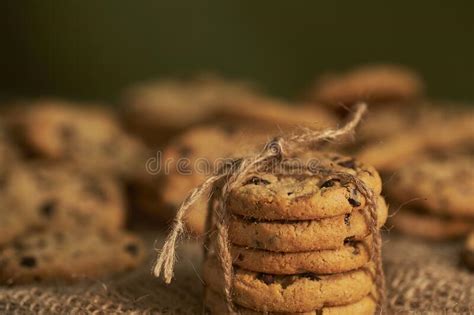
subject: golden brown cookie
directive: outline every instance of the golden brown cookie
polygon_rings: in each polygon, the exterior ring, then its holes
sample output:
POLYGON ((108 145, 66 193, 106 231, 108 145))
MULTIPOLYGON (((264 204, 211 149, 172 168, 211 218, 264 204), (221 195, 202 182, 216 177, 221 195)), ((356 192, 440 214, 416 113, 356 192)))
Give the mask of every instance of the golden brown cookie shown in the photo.
POLYGON ((140 141, 124 132, 118 122, 113 113, 104 108, 94 107, 89 104, 71 103, 58 100, 41 100, 19 109, 10 115, 11 127, 23 145, 24 149, 34 156, 45 159, 57 161, 69 161, 77 163, 84 169, 128 177, 144 171, 144 165, 147 155, 147 150, 140 141))
POLYGON ((410 69, 399 66, 391 65, 372 65, 370 66, 362 66, 342 74, 329 74, 322 76, 309 93, 309 99, 335 106, 351 105, 360 101, 366 101, 370 104, 397 101, 406 101, 419 98, 423 93, 424 85, 420 77, 410 69))
MULTIPOLYGON (((348 214, 318 220, 298 221, 263 221, 249 220, 241 217, 231 216, 229 227, 229 237, 232 243, 242 246, 279 252, 302 252, 315 250, 332 249, 340 248, 345 244, 357 240, 363 240, 369 233, 367 221, 361 209, 348 214)), ((378 204, 378 227, 380 228, 386 222, 388 209, 382 197, 380 197, 378 204)))
POLYGON ((467 267, 474 271, 474 229, 473 229, 466 239, 465 244, 465 245, 462 256, 463 260, 467 267))
MULTIPOLYGON (((376 308, 376 304, 373 298, 368 296, 357 302, 342 306, 338 306, 324 307, 317 310, 306 312, 282 312, 274 313, 276 312, 267 313, 265 314, 274 315, 292 315, 290 314, 299 315, 344 315, 348 314, 355 315, 370 315, 374 314, 376 308)), ((206 289, 205 292, 204 302, 206 307, 211 314, 230 314, 222 296, 210 289, 206 289)), ((256 311, 237 305, 237 311, 242 315, 252 315, 263 314, 260 312, 256 311)))
POLYGON ((390 223, 399 231, 405 234, 430 240, 438 241, 462 237, 467 234, 470 230, 474 229, 474 219, 467 220, 463 218, 447 217, 434 214, 424 213, 420 211, 415 211, 408 209, 401 209, 390 218, 390 223))
POLYGON ((468 218, 474 218, 474 169, 473 165, 474 159, 469 156, 458 156, 445 159, 432 159, 428 158, 413 164, 409 164, 402 168, 394 177, 387 188, 390 195, 401 203, 410 201, 410 205, 420 207, 429 212, 443 215, 460 216, 468 218))
MULTIPOLYGON (((233 278, 233 298, 236 303, 248 309, 271 312, 308 312, 328 306, 336 306, 354 303, 369 295, 373 287, 372 273, 370 265, 361 269, 335 275, 318 275, 310 273, 293 276, 282 276, 251 272, 236 268, 233 278)), ((203 276, 207 286, 216 291, 222 291, 223 285, 223 273, 215 257, 205 261, 203 276)))
POLYGON ((123 99, 123 117, 128 127, 154 148, 163 144, 172 137, 185 129, 198 124, 211 121, 215 116, 217 110, 223 107, 233 106, 237 99, 249 97, 255 92, 247 83, 227 81, 212 75, 204 75, 191 80, 166 80, 141 84, 128 89, 125 93, 123 99))
MULTIPOLYGON (((229 196, 228 209, 235 214, 265 220, 315 220, 347 214, 353 211, 364 208, 366 201, 350 183, 343 183, 334 175, 317 172, 312 176, 298 175, 276 175, 268 173, 258 174, 250 174, 242 183, 231 190, 229 196)), ((318 169, 322 167, 333 171, 346 173, 356 176, 378 195, 381 191, 381 180, 379 175, 373 167, 362 163, 353 158, 343 156, 333 153, 315 152, 306 163, 315 165, 318 169)))
POLYGON ((7 243, 33 226, 38 224, 38 219, 36 211, 39 199, 34 181, 31 175, 24 166, 12 162, 7 165, 0 165, 0 246, 7 243))
POLYGON ((345 272, 361 268, 369 262, 371 243, 370 238, 363 241, 354 241, 348 242, 342 247, 331 250, 310 251, 293 253, 274 252, 270 251, 254 249, 241 246, 231 245, 231 252, 233 259, 235 265, 247 270, 256 272, 287 275, 304 273, 329 274, 333 274, 345 272))
POLYGON ((112 234, 96 233, 85 230, 69 230, 65 232, 38 232, 20 237, 0 250, 0 282, 11 284, 29 283, 45 280, 79 280, 99 277, 113 273, 128 270, 137 266, 144 259, 144 251, 142 242, 136 237, 128 233, 118 232, 112 234))
POLYGON ((61 165, 42 162, 28 164, 28 171, 34 179, 36 187, 37 202, 35 214, 39 218, 38 226, 47 228, 64 230, 71 227, 94 228, 102 230, 114 231, 124 226, 126 213, 123 191, 118 181, 108 176, 99 174, 91 174, 71 165, 61 165))

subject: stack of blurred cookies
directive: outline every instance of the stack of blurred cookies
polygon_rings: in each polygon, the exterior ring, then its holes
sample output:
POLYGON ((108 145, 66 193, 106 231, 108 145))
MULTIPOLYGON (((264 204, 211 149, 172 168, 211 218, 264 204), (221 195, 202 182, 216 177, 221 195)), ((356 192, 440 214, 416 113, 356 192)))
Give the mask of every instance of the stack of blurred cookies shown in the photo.
POLYGON ((139 175, 143 165, 146 151, 141 142, 123 131, 113 114, 104 108, 55 100, 45 100, 17 105, 4 114, 0 132, 0 283, 14 284, 51 280, 77 280, 94 278, 136 267, 145 257, 142 240, 125 230, 127 205, 124 190, 125 181, 139 175))
MULTIPOLYGON (((252 174, 241 184, 230 191, 227 208, 231 213, 228 232, 234 268, 232 291, 233 300, 239 312, 246 314, 269 312, 298 313, 315 313, 335 311, 347 314, 374 314, 375 308, 373 263, 371 254, 372 240, 366 215, 366 200, 351 183, 341 181, 336 176, 325 173, 280 175, 269 172, 252 174)), ((313 153, 306 163, 316 160, 319 167, 337 172, 349 173, 365 183, 377 197, 377 229, 383 225, 387 217, 387 206, 381 195, 381 179, 375 169, 352 158, 332 153, 313 153)), ((217 258, 219 254, 212 242, 203 270, 206 287, 206 305, 213 314, 227 314, 225 299, 223 273, 217 258)))

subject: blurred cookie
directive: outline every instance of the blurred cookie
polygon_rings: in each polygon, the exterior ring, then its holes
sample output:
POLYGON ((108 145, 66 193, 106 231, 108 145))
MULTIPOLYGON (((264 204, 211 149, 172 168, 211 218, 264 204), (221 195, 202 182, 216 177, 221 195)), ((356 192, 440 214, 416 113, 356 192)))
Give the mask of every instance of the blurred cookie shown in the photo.
POLYGON ((24 167, 12 162, 7 165, 0 165, 0 246, 7 243, 33 226, 38 224, 38 218, 36 214, 36 209, 38 202, 38 197, 36 187, 33 179, 24 167))
POLYGON ((0 250, 0 282, 11 284, 35 282, 45 280, 79 280, 99 277, 113 273, 127 270, 135 267, 144 259, 144 251, 142 242, 136 237, 128 233, 118 232, 111 234, 86 233, 82 230, 58 232, 39 232, 20 237, 0 250))
MULTIPOLYGON (((177 209, 191 190, 200 184, 226 162, 233 158, 249 154, 260 149, 267 139, 266 133, 229 125, 209 125, 193 128, 171 141, 163 153, 160 172, 151 180, 140 183, 136 186, 138 203, 143 207, 145 211, 164 220, 168 220, 174 216, 177 209)), ((199 234, 203 232, 206 214, 207 204, 206 198, 202 198, 190 209, 186 218, 186 224, 190 231, 199 234)))
POLYGON ((57 100, 42 100, 19 109, 10 115, 12 128, 24 146, 25 150, 29 152, 34 156, 45 159, 57 161, 71 161, 76 163, 84 169, 95 170, 121 176, 131 176, 144 171, 144 165, 147 153, 145 148, 139 141, 124 132, 112 113, 103 108, 93 107, 88 104, 69 103, 57 100))
POLYGON ((470 230, 474 229, 474 219, 468 220, 461 218, 449 217, 430 214, 422 211, 416 211, 408 209, 401 209, 392 216, 389 221, 394 227, 396 229, 404 234, 431 240, 438 241, 452 239, 461 237, 467 234, 470 230))
POLYGON ((36 208, 36 214, 39 219, 38 226, 50 229, 61 230, 72 227, 93 228, 100 230, 116 231, 125 224, 125 203, 122 189, 118 181, 110 177, 99 174, 91 174, 83 171, 74 166, 66 165, 55 165, 42 162, 30 164, 28 170, 33 176, 36 188, 38 202, 36 208))
MULTIPOLYGON (((335 306, 351 304, 361 300, 372 292, 373 282, 371 275, 371 264, 361 269, 334 275, 319 275, 311 273, 296 275, 275 275, 251 272, 236 267, 233 279, 233 299, 236 304, 255 310, 266 312, 310 312, 328 305, 335 306)), ((204 262, 203 278, 209 288, 218 292, 223 292, 224 283, 223 272, 216 258, 211 257, 204 262)))
MULTIPOLYGON (((333 175, 322 172, 316 172, 313 176, 297 175, 280 176, 269 173, 248 175, 247 179, 230 191, 228 206, 229 211, 239 215, 264 220, 311 220, 327 218, 350 213, 355 210, 364 208, 366 200, 359 194, 352 184, 342 182, 333 175)), ((318 169, 322 167, 338 172, 352 174, 362 181, 378 195, 381 191, 381 178, 375 169, 352 158, 333 153, 318 152, 308 155, 308 164, 313 162, 318 169)))
MULTIPOLYGON (((291 312, 266 312, 266 314, 271 315, 344 315, 348 314, 369 315, 375 314, 376 304, 373 298, 368 296, 357 302, 342 306, 326 306, 320 309, 307 312, 297 312, 299 313, 291 312)), ((229 312, 223 296, 208 288, 205 291, 205 295, 204 299, 206 307, 211 314, 229 314, 229 312)), ((262 314, 262 312, 257 311, 240 306, 237 305, 237 310, 240 315, 255 315, 262 314)))
POLYGON ((463 254, 463 260, 466 265, 472 270, 474 270, 474 229, 473 229, 466 239, 463 254))
POLYGON ((351 105, 361 101, 365 101, 371 104, 406 101, 417 99, 423 94, 424 85, 420 77, 416 73, 409 69, 401 66, 389 65, 373 65, 359 67, 342 74, 328 74, 321 77, 314 85, 309 92, 308 99, 337 107, 351 105))
MULTIPOLYGON (((404 123, 400 124, 401 129, 386 137, 365 145, 356 154, 359 159, 374 166, 377 170, 385 172, 394 171, 404 166, 405 164, 414 162, 428 154, 440 152, 446 155, 446 152, 455 151, 460 147, 465 147, 470 145, 474 140, 474 114, 470 111, 458 111, 456 112, 431 109, 431 112, 427 109, 416 116, 411 116, 407 115, 404 123)), ((375 134, 379 128, 371 129, 367 128, 366 134, 371 132, 375 134)), ((380 121, 376 123, 381 127, 380 121)))
POLYGON ((127 90, 123 97, 123 118, 128 127, 154 148, 160 146, 172 137, 185 129, 201 123, 208 122, 213 119, 218 108, 230 106, 238 99, 247 97, 253 94, 252 88, 241 82, 226 81, 213 75, 204 75, 191 80, 164 80, 137 85, 127 90))
MULTIPOLYGON (((231 242, 237 245, 253 248, 279 252, 295 252, 330 249, 335 249, 352 243, 358 240, 362 240, 370 233, 363 210, 358 210, 348 214, 317 220, 295 221, 264 221, 252 220, 236 216, 231 217, 229 225, 229 237, 231 242)), ((387 218, 388 210, 384 200, 380 196, 378 207, 378 227, 382 227, 387 218)))
POLYGON ((394 198, 401 203, 409 201, 411 205, 420 207, 429 212, 442 215, 456 216, 470 218, 474 218, 474 179, 473 156, 458 156, 445 159, 432 159, 428 158, 405 166, 394 176, 387 188, 388 193, 394 198))

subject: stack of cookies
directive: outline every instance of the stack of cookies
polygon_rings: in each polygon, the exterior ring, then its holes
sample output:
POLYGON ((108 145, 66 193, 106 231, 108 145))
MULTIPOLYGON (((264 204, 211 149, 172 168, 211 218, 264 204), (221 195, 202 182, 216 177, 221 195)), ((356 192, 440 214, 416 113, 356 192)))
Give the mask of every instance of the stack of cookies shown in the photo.
MULTIPOLYGON (((373 314, 376 306, 374 292, 375 279, 371 251, 373 239, 369 228, 371 223, 365 218, 366 200, 353 185, 342 181, 329 173, 275 175, 269 172, 249 174, 247 179, 229 192, 227 209, 231 214, 228 233, 234 268, 232 283, 232 297, 238 311, 244 314, 271 312, 319 314, 325 312, 337 312, 343 314, 373 314)), ((351 158, 332 153, 317 153, 310 156, 323 169, 351 174, 363 182, 377 197, 378 229, 383 225, 387 217, 387 207, 381 194, 381 180, 376 170, 351 158)), ((205 261, 203 273, 206 284, 206 307, 214 314, 227 313, 224 291, 224 280, 213 242, 205 261)))

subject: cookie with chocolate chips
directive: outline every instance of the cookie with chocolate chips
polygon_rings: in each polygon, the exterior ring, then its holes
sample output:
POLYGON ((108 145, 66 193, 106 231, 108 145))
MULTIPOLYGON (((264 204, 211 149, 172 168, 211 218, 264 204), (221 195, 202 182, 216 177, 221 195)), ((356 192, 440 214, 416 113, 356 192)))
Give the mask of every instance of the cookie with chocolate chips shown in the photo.
POLYGON ((361 101, 366 101, 372 104, 376 104, 390 102, 403 102, 412 101, 420 98, 423 93, 424 85, 418 74, 409 69, 400 66, 390 65, 373 65, 356 68, 343 74, 327 74, 322 76, 314 85, 309 92, 308 99, 336 107, 349 106, 361 101))
POLYGON ((474 229, 473 229, 466 239, 464 249, 462 255, 463 262, 465 263, 467 267, 474 271, 474 229))
MULTIPOLYGON (((250 154, 261 148, 267 139, 266 134, 262 131, 255 131, 239 125, 207 125, 193 128, 172 140, 163 153, 160 173, 155 176, 154 180, 137 183, 135 198, 139 206, 148 213, 166 221, 175 216, 176 211, 189 192, 226 163, 237 157, 250 154)), ((204 232, 207 202, 205 197, 195 203, 188 212, 185 220, 187 228, 196 235, 204 232)))
POLYGON ((304 163, 315 172, 311 174, 283 175, 269 173, 251 174, 240 184, 233 188, 229 193, 228 208, 232 213, 242 216, 263 220, 315 220, 348 214, 365 207, 366 200, 355 188, 353 184, 341 180, 337 173, 351 174, 366 184, 368 188, 373 190, 375 195, 379 195, 382 187, 380 177, 375 169, 352 158, 343 156, 333 153, 317 152, 300 159, 304 163))
POLYGON ((261 250, 243 246, 231 245, 231 252, 233 259, 234 265, 250 271, 273 274, 289 275, 294 274, 304 274, 309 272, 319 274, 333 274, 345 272, 361 268, 368 263, 370 259, 371 241, 370 236, 362 241, 352 240, 348 241, 340 248, 329 250, 321 250, 289 253, 261 250))
POLYGON ((144 260, 144 251, 142 241, 135 236, 124 232, 106 233, 92 233, 81 230, 68 230, 68 232, 50 231, 38 232, 20 237, 0 250, 0 283, 15 284, 59 280, 81 280, 100 277, 113 273, 128 270, 135 267, 144 260))
MULTIPOLYGON (((316 250, 333 249, 341 248, 346 244, 356 241, 363 240, 370 232, 367 220, 362 210, 358 210, 348 214, 317 220, 293 221, 260 221, 232 215, 229 224, 229 235, 230 241, 236 245, 265 250, 279 252, 303 252, 316 250)), ((378 229, 386 222, 388 211, 387 206, 383 198, 379 196, 377 209, 378 217, 378 229)))
POLYGON ((125 221, 125 204, 123 198, 123 192, 118 181, 105 175, 96 174, 92 175, 72 165, 62 165, 43 162, 29 163, 28 170, 33 178, 36 189, 37 201, 35 213, 39 227, 62 230, 72 227, 90 228, 113 231, 122 227, 125 221))
MULTIPOLYGON (((326 306, 320 309, 307 312, 266 312, 266 314, 273 315, 345 315, 349 314, 370 315, 374 314, 376 308, 376 304, 374 300, 370 295, 357 302, 342 306, 326 306)), ((221 315, 226 314, 230 314, 224 299, 223 295, 206 287, 204 300, 207 311, 211 314, 221 315)), ((242 315, 255 315, 262 314, 262 311, 256 311, 242 306, 236 305, 238 313, 242 315)))
MULTIPOLYGON (((373 281, 371 275, 373 265, 369 264, 360 269, 334 275, 321 275, 310 273, 295 275, 276 275, 251 272, 237 267, 233 276, 233 299, 235 303, 249 309, 267 312, 310 312, 328 306, 335 306, 346 305, 357 302, 369 295, 373 288, 373 281)), ((223 272, 216 258, 211 257, 204 263, 203 277, 208 288, 218 292, 223 292, 224 282, 223 272)))
POLYGON ((147 150, 141 142, 124 131, 111 111, 88 104, 73 103, 57 100, 41 100, 18 109, 11 114, 10 121, 11 128, 17 136, 24 149, 30 156, 55 161, 65 161, 78 164, 84 169, 106 173, 116 176, 125 177, 133 176, 144 171, 144 165, 147 155, 147 150))
POLYGON ((454 216, 468 218, 474 218, 474 171, 472 155, 461 155, 443 159, 436 159, 428 158, 417 163, 407 165, 398 172, 388 186, 387 190, 391 197, 397 200, 401 203, 410 201, 410 206, 422 208, 428 212, 441 215, 454 216))
POLYGON ((33 226, 38 224, 38 217, 36 214, 36 210, 39 200, 33 178, 23 166, 13 163, 6 165, 0 165, 0 245, 7 243, 33 226))

